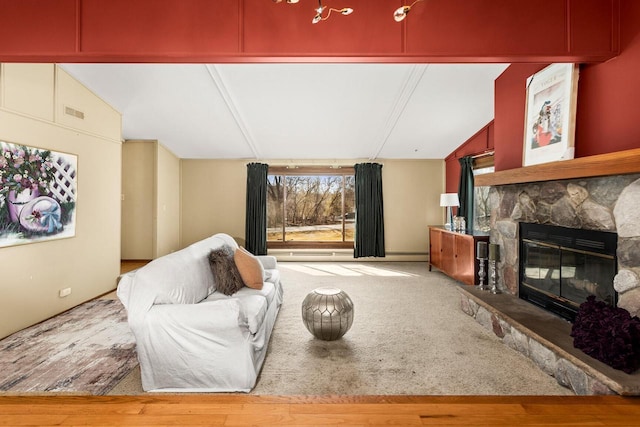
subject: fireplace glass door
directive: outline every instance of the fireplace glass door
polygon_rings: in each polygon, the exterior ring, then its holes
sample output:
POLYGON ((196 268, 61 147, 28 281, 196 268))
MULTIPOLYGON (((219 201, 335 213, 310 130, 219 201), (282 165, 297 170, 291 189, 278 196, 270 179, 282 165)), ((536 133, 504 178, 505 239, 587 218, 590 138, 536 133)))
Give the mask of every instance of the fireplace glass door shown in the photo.
POLYGON ((520 298, 530 301, 570 320, 574 318, 579 306, 591 295, 614 306, 617 298, 613 284, 617 263, 615 256, 615 249, 617 245, 617 238, 615 234, 597 231, 569 229, 549 225, 520 223, 520 271, 519 294, 520 298))
POLYGON ((526 241, 524 247, 524 279, 522 284, 551 296, 557 297, 561 295, 561 289, 560 274, 561 262, 560 251, 557 246, 548 245, 530 241, 526 241))
POLYGON ((587 297, 591 295, 595 295, 597 299, 604 301, 611 305, 615 305, 615 296, 611 284, 615 275, 615 265, 613 261, 613 257, 565 249, 561 251, 562 266, 561 283, 561 289, 560 296, 578 305, 586 301, 587 297))

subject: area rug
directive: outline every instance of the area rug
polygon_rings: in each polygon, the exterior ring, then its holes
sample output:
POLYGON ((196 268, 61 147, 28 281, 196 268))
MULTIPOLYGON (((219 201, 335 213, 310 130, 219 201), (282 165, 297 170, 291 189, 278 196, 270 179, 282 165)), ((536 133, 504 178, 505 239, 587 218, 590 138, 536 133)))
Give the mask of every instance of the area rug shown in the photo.
MULTIPOLYGON (((273 331, 264 365, 252 394, 269 395, 571 395, 571 391, 561 386, 526 357, 505 345, 493 334, 486 330, 460 309, 459 284, 437 271, 430 272, 426 262, 387 262, 303 263, 279 262, 284 290, 284 301, 273 331), (301 318, 301 304, 307 294, 317 287, 337 287, 348 293, 354 304, 354 323, 344 337, 335 341, 320 341, 306 330, 301 318)), ((138 367, 108 394, 142 394, 139 368, 138 367)))
POLYGON ((8 393, 37 393, 52 392, 102 395, 107 393, 137 366, 134 337, 128 326, 124 306, 116 299, 98 299, 83 304, 62 314, 14 334, 0 341, 0 391, 8 393))

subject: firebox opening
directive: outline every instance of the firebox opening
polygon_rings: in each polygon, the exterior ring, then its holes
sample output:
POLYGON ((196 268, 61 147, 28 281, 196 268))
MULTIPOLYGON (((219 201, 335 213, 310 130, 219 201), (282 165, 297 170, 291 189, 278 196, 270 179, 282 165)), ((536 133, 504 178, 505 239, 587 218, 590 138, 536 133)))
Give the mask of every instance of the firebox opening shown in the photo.
POLYGON ((591 295, 612 305, 617 305, 617 295, 613 286, 613 281, 617 268, 616 254, 617 242, 617 233, 570 228, 540 224, 520 223, 519 258, 519 297, 542 307, 570 321, 574 320, 580 304, 591 295))

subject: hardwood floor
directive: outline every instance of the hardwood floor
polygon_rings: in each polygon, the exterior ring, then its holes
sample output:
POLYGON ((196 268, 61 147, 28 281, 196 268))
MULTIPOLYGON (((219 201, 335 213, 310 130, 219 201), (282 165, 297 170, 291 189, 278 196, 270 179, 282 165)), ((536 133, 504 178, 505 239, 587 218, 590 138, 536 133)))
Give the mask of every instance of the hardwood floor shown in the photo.
POLYGON ((145 260, 122 260, 121 263, 121 274, 124 274, 131 271, 139 268, 145 265, 151 261, 145 260))
POLYGON ((292 397, 237 395, 171 395, 160 394, 137 396, 0 396, 0 425, 23 426, 40 426, 175 425, 187 426, 194 425, 236 426, 245 425, 336 425, 359 426, 388 425, 483 426, 640 426, 640 399, 617 396, 534 396, 530 397, 496 396, 398 396, 292 397))

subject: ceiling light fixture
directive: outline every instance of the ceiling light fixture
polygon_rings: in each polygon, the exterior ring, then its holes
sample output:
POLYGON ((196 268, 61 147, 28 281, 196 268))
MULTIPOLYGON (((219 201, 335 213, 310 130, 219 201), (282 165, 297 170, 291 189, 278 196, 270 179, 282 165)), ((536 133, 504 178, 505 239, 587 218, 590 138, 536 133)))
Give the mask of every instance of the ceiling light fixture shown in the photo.
POLYGON ((395 11, 393 16, 395 21, 400 22, 404 20, 411 9, 417 2, 424 1, 422 0, 416 0, 410 5, 406 5, 402 6, 395 11))
MULTIPOLYGON (((312 20, 313 25, 318 23, 318 22, 327 20, 330 16, 332 12, 337 12, 343 15, 349 15, 355 11, 351 8, 347 7, 340 9, 332 8, 328 8, 322 5, 321 0, 318 0, 318 6, 315 10, 316 14, 312 20), (326 11, 326 17, 322 15, 326 11)), ((287 3, 291 4, 298 3, 300 0, 286 0, 287 3)), ((280 3, 284 0, 272 0, 276 3, 280 3)))
POLYGON ((321 0, 318 0, 319 7, 316 10, 316 14, 311 23, 316 24, 321 21, 327 20, 330 16, 333 11, 338 12, 345 16, 353 13, 353 8, 341 8, 343 9, 327 8, 326 6, 322 6, 321 0), (323 17, 322 15, 325 10, 328 10, 327 16, 323 17))

